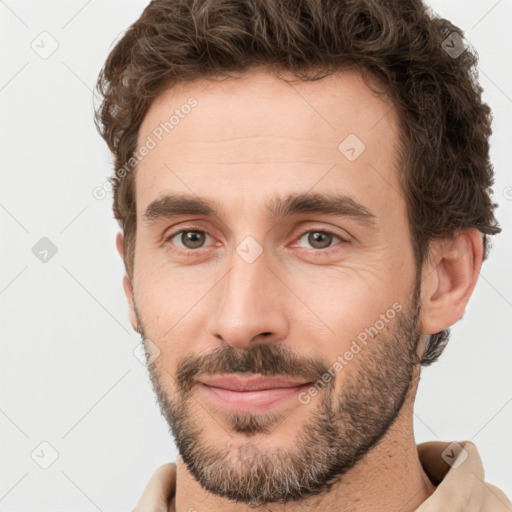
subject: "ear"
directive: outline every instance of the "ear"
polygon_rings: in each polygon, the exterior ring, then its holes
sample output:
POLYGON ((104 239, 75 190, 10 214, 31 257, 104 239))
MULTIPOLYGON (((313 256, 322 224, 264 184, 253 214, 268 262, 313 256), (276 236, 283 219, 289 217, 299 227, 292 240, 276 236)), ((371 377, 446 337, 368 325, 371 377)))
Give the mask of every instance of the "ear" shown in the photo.
POLYGON ((482 234, 477 229, 466 229, 458 232, 450 239, 437 239, 432 241, 429 253, 429 257, 422 270, 422 286, 421 293, 422 309, 420 319, 421 330, 426 334, 434 334, 456 323, 463 315, 467 304, 477 282, 482 263, 484 250, 482 234))
MULTIPOLYGON (((130 322, 134 330, 137 331, 138 329, 138 321, 135 313, 134 302, 133 285, 131 279, 126 272, 123 278, 123 287, 128 304, 129 308, 129 316, 130 322)), ((120 256, 124 262, 124 240, 122 232, 118 232, 116 239, 116 247, 118 252, 120 256)))

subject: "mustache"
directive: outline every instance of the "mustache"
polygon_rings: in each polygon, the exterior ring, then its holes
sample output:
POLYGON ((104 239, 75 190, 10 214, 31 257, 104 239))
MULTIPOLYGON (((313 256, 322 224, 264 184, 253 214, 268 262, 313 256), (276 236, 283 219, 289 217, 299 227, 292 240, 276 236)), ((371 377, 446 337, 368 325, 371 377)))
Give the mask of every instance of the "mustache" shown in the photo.
POLYGON ((179 365, 175 379, 177 388, 185 393, 190 390, 200 376, 216 374, 230 374, 237 373, 262 375, 268 377, 281 377, 298 378, 310 381, 321 379, 328 371, 329 365, 321 358, 307 359, 300 357, 288 347, 272 344, 258 344, 242 349, 233 347, 229 345, 224 345, 204 354, 187 356, 179 365))

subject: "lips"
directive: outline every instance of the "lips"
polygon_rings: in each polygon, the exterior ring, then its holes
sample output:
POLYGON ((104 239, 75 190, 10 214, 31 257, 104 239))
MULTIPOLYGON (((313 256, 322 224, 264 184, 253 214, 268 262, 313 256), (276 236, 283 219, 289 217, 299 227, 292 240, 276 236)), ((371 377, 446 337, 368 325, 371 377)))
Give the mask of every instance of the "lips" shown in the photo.
POLYGON ((280 377, 274 377, 270 378, 257 375, 246 377, 239 375, 225 375, 221 376, 202 377, 198 379, 200 393, 212 404, 224 410, 240 413, 263 413, 272 408, 294 403, 298 405, 297 395, 312 383, 302 380, 292 380, 280 377))
POLYGON ((212 387, 239 392, 259 391, 263 390, 285 388, 292 388, 303 385, 308 383, 308 381, 300 380, 291 380, 279 377, 275 377, 269 378, 256 375, 251 377, 244 377, 233 375, 228 376, 223 376, 205 377, 198 379, 201 383, 212 387))

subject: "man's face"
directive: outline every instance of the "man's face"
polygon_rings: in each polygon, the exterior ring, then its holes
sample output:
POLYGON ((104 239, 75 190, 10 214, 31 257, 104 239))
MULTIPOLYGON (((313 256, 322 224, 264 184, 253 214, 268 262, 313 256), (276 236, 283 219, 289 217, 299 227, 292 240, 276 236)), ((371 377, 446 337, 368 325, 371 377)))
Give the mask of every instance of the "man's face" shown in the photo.
POLYGON ((416 357, 420 339, 418 284, 404 202, 395 165, 399 124, 392 103, 374 95, 355 72, 337 74, 318 81, 288 85, 259 69, 242 78, 215 82, 194 82, 167 90, 152 105, 139 132, 139 148, 151 138, 158 143, 140 163, 136 178, 137 224, 133 289, 139 330, 161 353, 149 366, 155 390, 182 457, 192 475, 207 491, 255 505, 301 498, 327 489, 327 482, 351 469, 378 442, 398 415, 414 380, 416 357), (304 386, 270 391, 229 391, 206 385, 206 379, 219 376, 278 377, 304 386), (174 127, 162 137, 159 128, 178 109, 174 127), (193 203, 199 199, 210 204, 210 211, 193 203), (186 196, 190 201, 177 201, 176 196, 186 196))

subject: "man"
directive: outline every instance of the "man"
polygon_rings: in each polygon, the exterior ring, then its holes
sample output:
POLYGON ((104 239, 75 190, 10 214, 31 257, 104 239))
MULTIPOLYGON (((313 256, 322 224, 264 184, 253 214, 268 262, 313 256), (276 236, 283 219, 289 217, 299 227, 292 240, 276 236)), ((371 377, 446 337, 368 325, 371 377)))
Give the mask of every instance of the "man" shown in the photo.
POLYGON ((112 50, 97 83, 103 99, 95 120, 115 157, 114 212, 122 228, 116 243, 126 269, 123 285, 131 310, 131 324, 143 337, 152 384, 179 451, 178 461, 160 467, 152 476, 135 510, 140 511, 413 511, 512 511, 506 494, 485 481, 477 446, 468 441, 414 444, 413 408, 421 367, 437 360, 448 339, 448 328, 462 317, 479 275, 488 236, 499 232, 490 195, 494 176, 489 159, 490 112, 472 75, 477 59, 464 47, 457 27, 428 13, 420 0, 370 0, 209 0, 154 0, 112 50))

